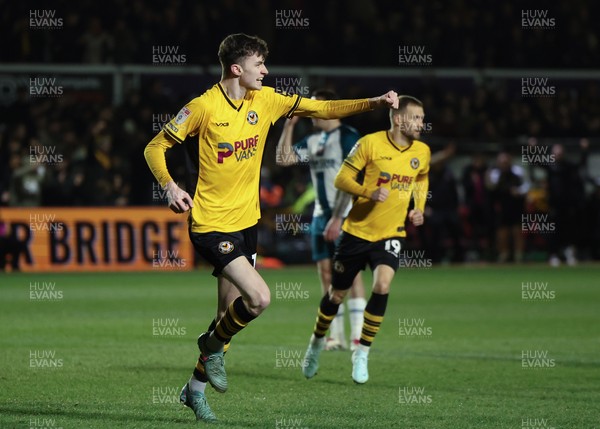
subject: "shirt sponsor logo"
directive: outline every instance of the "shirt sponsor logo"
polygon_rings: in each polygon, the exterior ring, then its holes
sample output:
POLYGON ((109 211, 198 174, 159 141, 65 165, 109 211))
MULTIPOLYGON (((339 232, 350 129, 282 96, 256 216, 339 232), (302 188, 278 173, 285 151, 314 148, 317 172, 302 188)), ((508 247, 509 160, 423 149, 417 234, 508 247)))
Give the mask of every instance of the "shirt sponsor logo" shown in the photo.
POLYGON ((414 177, 397 174, 392 174, 382 171, 377 182, 376 187, 385 184, 390 184, 390 189, 410 190, 409 189, 414 180, 414 177))
POLYGON ((259 138, 258 134, 253 137, 250 137, 236 141, 233 144, 228 142, 222 142, 218 143, 218 164, 223 164, 224 160, 234 154, 237 162, 238 162, 252 158, 256 154, 259 138))

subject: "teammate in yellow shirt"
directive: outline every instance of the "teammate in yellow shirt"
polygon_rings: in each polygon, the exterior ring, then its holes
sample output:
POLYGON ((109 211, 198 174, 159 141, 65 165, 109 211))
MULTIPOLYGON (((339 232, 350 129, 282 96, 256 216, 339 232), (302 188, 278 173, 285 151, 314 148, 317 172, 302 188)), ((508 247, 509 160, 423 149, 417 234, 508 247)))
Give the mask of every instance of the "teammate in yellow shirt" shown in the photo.
POLYGON ((280 118, 297 115, 328 119, 342 117, 370 110, 377 107, 396 107, 398 100, 394 90, 372 99, 321 101, 277 93, 273 88, 263 86, 263 79, 268 73, 265 62, 268 52, 267 44, 261 39, 240 33, 227 36, 220 44, 218 55, 222 66, 222 76, 220 82, 182 108, 179 112, 145 148, 146 161, 159 183, 166 191, 170 208, 177 213, 189 211, 190 237, 196 250, 214 266, 213 274, 218 280, 218 295, 217 314, 206 333, 197 338, 200 354, 194 373, 181 392, 181 401, 194 410, 197 420, 213 421, 217 419, 206 402, 204 392, 207 380, 219 392, 225 392, 228 386, 224 365, 224 354, 231 338, 262 312, 270 303, 270 290, 255 268, 257 232, 256 225, 260 216, 258 191, 262 158, 269 128, 280 118), (192 183, 186 192, 175 183, 167 170, 165 152, 179 142, 185 145, 189 165, 193 166, 192 183))
POLYGON ((303 362, 302 370, 305 377, 310 378, 316 374, 319 365, 319 356, 325 344, 324 337, 357 273, 368 263, 373 272, 373 290, 364 312, 364 321, 359 345, 352 355, 352 379, 360 385, 368 380, 368 353, 375 336, 379 330, 386 308, 390 285, 399 264, 400 253, 406 236, 405 227, 406 216, 416 227, 424 223, 423 213, 428 192, 428 176, 430 157, 430 149, 426 144, 417 140, 423 127, 424 111, 421 101, 409 96, 400 96, 398 107, 390 110, 391 128, 361 137, 345 160, 335 180, 335 187, 355 197, 352 208, 343 225, 343 234, 334 254, 332 281, 329 291, 322 298, 318 312, 317 319, 303 362), (411 196, 414 201, 414 208, 408 212, 411 196))

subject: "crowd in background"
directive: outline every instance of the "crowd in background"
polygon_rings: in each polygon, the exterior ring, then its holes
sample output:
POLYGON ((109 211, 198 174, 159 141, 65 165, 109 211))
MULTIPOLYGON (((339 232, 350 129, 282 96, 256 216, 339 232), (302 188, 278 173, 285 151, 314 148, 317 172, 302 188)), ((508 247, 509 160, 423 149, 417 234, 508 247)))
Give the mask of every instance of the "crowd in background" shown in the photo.
MULTIPOLYGON (((443 127, 444 117, 449 110, 454 114, 460 113, 460 106, 448 103, 470 97, 450 92, 439 96, 434 93, 420 95, 425 102, 427 122, 432 124, 431 133, 423 133, 423 140, 432 143, 433 152, 441 154, 438 162, 433 163, 430 175, 431 198, 428 204, 428 221, 425 227, 412 233, 415 245, 427 249, 433 262, 477 260, 522 261, 534 249, 545 249, 565 261, 575 259, 572 248, 578 248, 580 256, 599 258, 600 192, 598 172, 588 169, 587 155, 590 151, 588 140, 577 135, 598 135, 593 129, 583 126, 570 136, 550 127, 542 129, 539 136, 526 134, 532 123, 524 123, 520 130, 510 120, 523 118, 518 115, 504 117, 514 132, 503 139, 473 132, 465 151, 460 133, 443 127), (522 150, 536 141, 548 151, 564 149, 563 163, 555 162, 557 172, 544 165, 521 165, 522 150), (559 222, 561 234, 522 233, 521 215, 526 213, 550 213, 553 217, 546 222, 559 222), (472 158, 468 164, 453 162, 467 157, 472 158), (479 151, 472 149, 480 141, 483 149, 479 151), (566 146, 554 144, 562 141, 567 142, 566 146)), ((4 206, 93 206, 164 205, 164 194, 151 174, 143 157, 143 149, 156 132, 156 114, 176 112, 183 101, 170 99, 159 84, 152 84, 144 90, 132 92, 121 105, 112 107, 110 103, 85 103, 67 95, 59 98, 31 99, 22 93, 17 102, 2 111, 0 142, 0 204, 4 206)), ((307 168, 299 165, 286 172, 274 164, 274 149, 281 128, 278 123, 270 133, 265 158, 261 194, 267 219, 273 213, 292 211, 311 214, 310 199, 298 205, 298 201, 310 188, 307 168)), ((167 153, 170 170, 178 182, 183 183, 185 174, 183 148, 177 146, 167 153)), ((367 123, 360 115, 346 120, 363 134, 387 127, 385 115, 367 123)), ((582 116, 573 104, 552 102, 551 106, 569 117, 582 116)), ((510 100, 532 115, 541 114, 543 110, 533 108, 539 101, 526 98, 521 102, 510 100)), ((311 131, 308 119, 299 129, 304 133, 311 131)), ((465 113, 464 117, 477 117, 480 108, 465 113)), ((480 88, 475 92, 485 99, 492 96, 480 88)), ((510 106, 494 105, 494 109, 510 111, 510 106)), ((542 117, 530 116, 529 122, 543 121, 542 117)), ((477 106, 473 99, 466 106, 477 106)))
POLYGON ((364 2, 290 0, 245 2, 237 0, 210 2, 139 0, 77 1, 58 0, 50 3, 10 2, 4 5, 0 28, 3 43, 13 49, 2 49, 0 60, 4 62, 101 63, 150 63, 153 45, 178 45, 191 64, 213 64, 215 46, 232 30, 259 35, 268 42, 278 64, 357 65, 357 59, 370 66, 397 66, 399 45, 423 46, 436 67, 564 67, 570 64, 580 67, 600 67, 600 59, 597 54, 599 30, 594 20, 600 6, 595 2, 580 0, 561 2, 557 0, 531 3, 489 2, 483 5, 463 0, 436 1, 424 3, 384 0, 364 2), (59 31, 30 31, 30 10, 54 10, 63 21, 59 31), (298 18, 300 26, 289 26, 277 16, 298 18), (524 13, 536 11, 529 16, 533 27, 523 23, 524 13), (302 47, 303 55, 298 55, 298 47, 302 47))
MULTIPOLYGON (((521 5, 494 3, 476 9, 463 0, 435 1, 425 7, 419 3, 330 1, 322 4, 296 0, 277 2, 264 0, 251 4, 230 0, 211 5, 205 2, 111 1, 101 3, 85 0, 76 3, 59 1, 43 6, 61 18, 60 29, 31 29, 30 14, 34 8, 26 2, 8 3, 0 27, 4 48, 0 50, 1 63, 150 64, 154 46, 177 46, 186 56, 186 65, 214 65, 216 45, 233 29, 262 36, 270 45, 269 65, 377 66, 398 68, 398 45, 423 46, 435 67, 556 68, 599 67, 597 26, 591 21, 599 5, 579 0, 567 4, 552 0, 537 8, 556 20, 554 29, 523 29, 521 5), (307 20, 308 28, 285 29, 277 27, 277 10, 296 10, 307 20), (298 55, 297 45, 309 55, 298 55), (372 40, 381 41, 375 50, 372 40)), ((589 168, 588 156, 600 132, 600 87, 597 79, 570 80, 556 77, 544 85, 554 88, 550 96, 523 96, 520 77, 450 82, 428 78, 402 81, 396 89, 422 99, 426 113, 424 139, 439 155, 430 172, 431 195, 425 227, 409 233, 416 247, 426 248, 433 262, 481 260, 521 261, 537 249, 543 249, 554 264, 560 259, 571 264, 579 257, 600 259, 600 173, 589 168), (535 144, 563 153, 553 165, 521 165, 521 149, 535 144), (523 233, 521 213, 547 213, 560 232, 552 234, 523 233)), ((143 149, 162 124, 156 119, 174 115, 183 104, 206 88, 190 88, 188 96, 175 95, 158 79, 148 79, 125 94, 124 101, 115 107, 107 94, 92 101, 69 89, 59 97, 30 97, 27 88, 19 88, 17 98, 0 106, 0 206, 97 206, 164 205, 164 195, 144 162, 143 149)), ((281 124, 276 124, 269 136, 262 178, 261 197, 265 213, 311 213, 308 168, 300 166, 284 172, 274 164, 274 151, 281 124)), ((345 120, 364 134, 388 127, 386 115, 376 111, 345 120)), ((374 82, 336 83, 334 79, 327 81, 345 97, 372 96, 374 82)), ((182 184, 185 173, 182 148, 177 146, 166 154, 172 177, 182 184)), ((311 131, 305 122, 303 133, 311 131)))

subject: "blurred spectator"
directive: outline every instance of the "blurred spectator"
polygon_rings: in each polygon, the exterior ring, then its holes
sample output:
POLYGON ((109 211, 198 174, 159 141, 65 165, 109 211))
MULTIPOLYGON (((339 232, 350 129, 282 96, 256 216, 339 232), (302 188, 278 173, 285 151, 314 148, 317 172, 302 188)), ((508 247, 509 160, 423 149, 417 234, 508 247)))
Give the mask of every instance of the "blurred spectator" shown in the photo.
MULTIPOLYGON (((9 202, 11 206, 28 207, 36 207, 41 205, 42 199, 41 190, 44 177, 47 167, 38 161, 33 161, 28 157, 22 157, 17 154, 13 154, 10 161, 10 165, 14 172, 13 172, 10 183, 10 191, 9 202)), ((33 141, 32 147, 41 147, 37 141, 33 141)))
POLYGON ((591 252, 591 257, 595 260, 600 260, 600 179, 597 179, 592 193, 587 203, 585 211, 587 218, 587 223, 589 234, 587 241, 591 252))
POLYGON ((469 248, 476 253, 472 259, 478 259, 484 254, 485 249, 489 249, 494 241, 493 234, 494 233, 491 203, 490 198, 489 191, 486 185, 486 178, 488 174, 488 168, 485 156, 481 153, 476 153, 471 158, 471 162, 463 168, 461 182, 464 192, 464 203, 466 207, 469 232, 470 243, 469 248))
POLYGON ((19 271, 19 257, 21 253, 26 251, 26 247, 25 242, 19 240, 11 233, 9 233, 6 223, 0 219, 0 272, 6 271, 7 259, 8 255, 10 258, 10 265, 13 272, 19 271))
POLYGON ((80 206, 84 204, 85 200, 83 189, 84 174, 82 166, 73 168, 69 159, 66 159, 54 166, 49 167, 45 175, 42 186, 42 205, 47 206, 80 206))
MULTIPOLYGON (((549 222, 554 223, 555 233, 550 236, 550 256, 549 261, 550 265, 555 267, 560 265, 563 258, 570 265, 574 265, 578 262, 575 250, 575 244, 578 240, 578 234, 581 216, 585 203, 585 190, 581 170, 587 163, 587 151, 589 142, 583 138, 580 143, 581 149, 580 160, 576 163, 569 161, 565 156, 563 144, 554 144, 552 148, 553 159, 538 166, 545 170, 547 175, 546 179, 550 212, 549 222)), ((535 140, 531 143, 535 146, 535 140)))
POLYGON ((490 170, 487 180, 487 186, 490 191, 495 215, 497 248, 498 252, 498 262, 504 263, 509 261, 511 254, 511 238, 512 240, 512 254, 514 262, 522 262, 524 255, 524 242, 522 230, 522 217, 525 213, 525 196, 529 189, 530 185, 524 174, 523 168, 512 164, 511 156, 507 151, 503 151, 497 155, 496 167, 490 170))
POLYGON ((260 192, 259 192, 261 208, 273 208, 280 207, 282 203, 284 191, 282 186, 279 185, 272 182, 270 172, 265 166, 261 169, 260 192))
POLYGON ((83 63, 98 64, 112 62, 113 58, 114 41, 112 37, 103 29, 102 24, 99 18, 91 18, 88 28, 81 38, 81 43, 83 46, 83 63))
POLYGON ((433 263, 462 261, 464 257, 461 241, 462 236, 459 218, 458 207, 459 202, 457 184, 455 177, 445 161, 431 163, 429 175, 429 191, 431 197, 426 205, 425 211, 427 226, 418 230, 423 231, 426 250, 433 263))

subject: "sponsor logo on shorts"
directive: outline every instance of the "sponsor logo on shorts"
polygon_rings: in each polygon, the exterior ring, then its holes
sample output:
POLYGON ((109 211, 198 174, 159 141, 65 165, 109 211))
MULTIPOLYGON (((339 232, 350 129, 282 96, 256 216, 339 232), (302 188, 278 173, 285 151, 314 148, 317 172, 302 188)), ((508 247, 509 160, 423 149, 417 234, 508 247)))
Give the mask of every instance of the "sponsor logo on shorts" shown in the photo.
POLYGON ((339 273, 343 273, 345 270, 345 268, 342 262, 338 261, 335 261, 334 264, 334 270, 339 273))
POLYGON ((220 253, 224 254, 228 254, 233 251, 235 247, 233 243, 229 241, 222 241, 224 242, 220 242, 218 248, 220 253))

